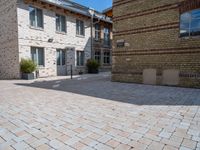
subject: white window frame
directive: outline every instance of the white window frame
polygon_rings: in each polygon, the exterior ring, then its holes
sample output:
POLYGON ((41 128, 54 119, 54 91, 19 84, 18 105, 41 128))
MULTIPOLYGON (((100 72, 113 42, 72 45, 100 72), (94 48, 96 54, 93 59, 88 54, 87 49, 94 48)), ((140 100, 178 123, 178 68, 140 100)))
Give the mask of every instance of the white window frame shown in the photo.
POLYGON ((103 64, 107 65, 111 64, 111 52, 109 51, 104 51, 103 56, 103 64), (109 62, 106 61, 105 63, 105 60, 109 59, 109 62), (105 55, 105 53, 109 53, 109 55, 105 55))
POLYGON ((84 21, 83 20, 76 19, 76 35, 78 35, 78 36, 85 36, 85 25, 84 25, 84 21), (81 34, 81 30, 83 30, 83 34, 81 34), (81 26, 81 25, 83 25, 81 26), (82 23, 82 24, 81 24, 82 23))
POLYGON ((56 25, 56 30, 57 32, 61 32, 66 33, 67 32, 66 23, 66 17, 64 15, 56 14, 56 19, 57 19, 57 16, 59 19, 59 30, 57 27, 57 20, 56 20, 55 19, 56 25), (60 18, 64 17, 64 27, 65 27, 63 32, 62 29, 62 19, 60 18))
POLYGON ((101 51, 97 51, 99 50, 95 51, 94 56, 95 60, 100 64, 101 62, 101 51), (100 54, 97 54, 98 53, 100 54))
POLYGON ((45 65, 45 51, 43 47, 31 47, 31 59, 36 63, 38 67, 44 67, 45 65), (38 65, 39 59, 39 53, 38 52, 39 50, 43 50, 43 59, 42 57, 43 61, 43 65, 38 65), (32 50, 35 50, 36 52, 36 61, 33 59, 32 54, 32 50))
POLYGON ((57 61, 56 59, 57 66, 65 66, 66 64, 66 51, 63 49, 56 49, 56 55, 58 60, 58 54, 57 56, 59 50, 59 52, 60 64, 57 63, 57 61), (64 60, 65 60, 63 65, 63 53, 64 53, 65 59, 64 60))
POLYGON ((98 41, 101 39, 101 28, 100 24, 95 24, 95 40, 98 41), (97 29, 97 27, 98 27, 98 28, 97 29))
POLYGON ((84 51, 77 50, 76 53, 76 65, 80 67, 83 66, 84 66, 85 62, 85 55, 84 51), (82 55, 81 56, 83 56, 83 64, 81 64, 82 60, 81 62, 81 57, 79 59, 79 57, 78 53, 82 53, 82 55))
MULTIPOLYGON (((193 9, 193 10, 185 12, 181 14, 180 15, 180 37, 186 38, 189 37, 193 37, 200 36, 200 35, 191 35, 191 28, 192 30, 191 25, 193 20, 200 20, 200 16, 199 18, 192 18, 192 12, 196 10, 198 10, 200 13, 200 9, 193 9), (188 32, 189 30, 188 35, 189 36, 185 35, 187 36, 182 36, 181 33, 182 28, 181 27, 181 22, 182 24, 181 19, 182 15, 186 14, 187 12, 191 17, 189 21, 188 32)), ((199 31, 200 33, 200 30, 199 31)))
POLYGON ((31 19, 30 10, 29 10, 29 14, 30 26, 35 28, 39 28, 43 29, 44 27, 44 21, 43 10, 32 6, 29 6, 29 9, 31 8, 35 9, 35 16, 34 14, 35 20, 35 25, 32 25, 31 23, 31 19), (42 14, 41 18, 42 16, 41 20, 42 18, 42 27, 38 26, 38 20, 37 11, 40 10, 41 10, 42 14))

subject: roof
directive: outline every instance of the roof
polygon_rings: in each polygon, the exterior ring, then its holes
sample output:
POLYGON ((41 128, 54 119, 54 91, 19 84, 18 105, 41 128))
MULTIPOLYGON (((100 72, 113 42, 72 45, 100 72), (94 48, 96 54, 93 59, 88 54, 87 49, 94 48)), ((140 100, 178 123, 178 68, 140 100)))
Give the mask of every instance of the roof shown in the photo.
MULTIPOLYGON (((42 1, 56 6, 61 7, 72 12, 76 13, 89 17, 91 17, 91 13, 90 15, 89 10, 91 10, 91 8, 87 7, 71 1, 67 0, 40 0, 42 1)), ((96 18, 102 20, 102 21, 112 23, 112 19, 111 18, 104 15, 104 14, 97 11, 94 11, 94 18, 96 18)))
POLYGON ((102 13, 106 13, 112 10, 112 7, 110 7, 102 11, 102 13))

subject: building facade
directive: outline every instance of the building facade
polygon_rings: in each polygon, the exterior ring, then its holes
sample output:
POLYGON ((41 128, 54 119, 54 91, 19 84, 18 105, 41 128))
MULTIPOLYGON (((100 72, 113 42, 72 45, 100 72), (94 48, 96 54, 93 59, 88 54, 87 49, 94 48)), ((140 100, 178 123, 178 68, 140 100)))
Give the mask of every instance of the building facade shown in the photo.
MULTIPOLYGON (((95 24, 101 24, 102 32, 99 33, 104 33, 108 27, 109 31, 107 35, 101 37, 105 41, 110 41, 111 37, 112 20, 101 13, 96 11, 92 14, 89 13, 89 8, 80 5, 67 0, 1 0, 0 3, 0 73, 0 79, 5 79, 20 78, 21 75, 20 70, 20 62, 22 58, 29 58, 37 63, 39 72, 39 77, 53 76, 70 74, 72 65, 73 74, 86 73, 86 63, 88 59, 95 58, 92 47, 96 47, 91 42, 95 36, 95 31, 91 36, 91 26, 93 26, 92 30, 95 30, 95 24), (93 21, 90 20, 93 15, 93 21)), ((111 61, 111 45, 105 50, 110 52, 109 58, 111 61)), ((104 52, 99 56, 103 59, 108 57, 106 54, 104 57, 104 52)), ((98 49, 104 49, 103 45, 98 49)))
POLYGON ((139 83, 150 84, 167 85, 189 87, 200 87, 200 0, 172 0, 168 1, 164 0, 136 0, 132 1, 128 0, 114 0, 113 5, 113 50, 112 73, 112 80, 114 81, 139 83))

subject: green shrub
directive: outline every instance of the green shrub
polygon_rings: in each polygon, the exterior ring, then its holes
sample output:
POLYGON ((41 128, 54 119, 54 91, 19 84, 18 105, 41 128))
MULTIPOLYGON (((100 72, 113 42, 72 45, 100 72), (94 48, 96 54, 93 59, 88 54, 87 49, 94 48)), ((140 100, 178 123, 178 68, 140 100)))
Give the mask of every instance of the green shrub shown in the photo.
POLYGON ((22 73, 33 73, 36 69, 37 65, 30 59, 22 59, 20 64, 20 68, 22 73))
POLYGON ((98 73, 98 70, 100 65, 99 64, 96 60, 91 59, 90 58, 87 62, 88 73, 98 73))

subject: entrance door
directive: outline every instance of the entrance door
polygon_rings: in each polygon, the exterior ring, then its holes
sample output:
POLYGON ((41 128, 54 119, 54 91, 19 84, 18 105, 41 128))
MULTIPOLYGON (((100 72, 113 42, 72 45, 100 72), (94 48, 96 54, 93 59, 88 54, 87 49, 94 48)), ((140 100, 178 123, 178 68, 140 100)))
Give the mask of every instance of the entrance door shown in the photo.
POLYGON ((66 63, 66 50, 58 49, 57 50, 57 75, 59 76, 63 76, 67 75, 67 69, 66 66, 67 68, 66 63))

